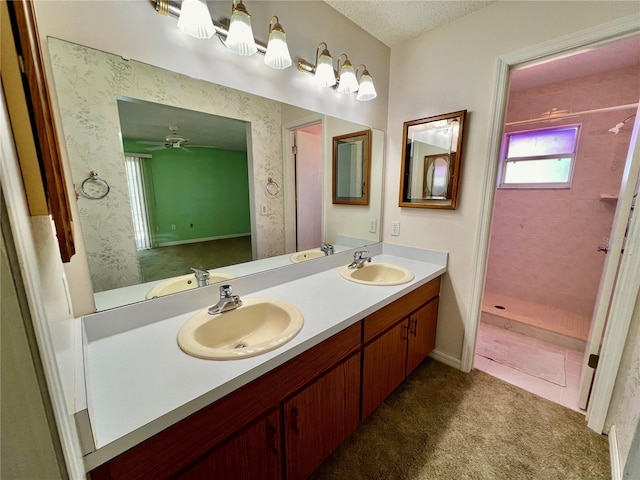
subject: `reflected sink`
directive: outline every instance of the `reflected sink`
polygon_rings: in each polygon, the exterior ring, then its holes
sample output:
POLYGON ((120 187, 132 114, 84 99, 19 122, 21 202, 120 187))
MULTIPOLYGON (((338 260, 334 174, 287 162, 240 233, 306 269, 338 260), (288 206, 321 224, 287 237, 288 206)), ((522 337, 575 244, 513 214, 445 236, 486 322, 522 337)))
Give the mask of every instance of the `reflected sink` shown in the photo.
POLYGON ((309 260, 325 256, 324 252, 318 249, 312 249, 308 250, 297 252, 291 255, 290 260, 294 263, 298 263, 309 260))
POLYGON ((224 360, 239 359, 259 355, 278 348, 289 341, 298 334, 304 323, 302 313, 293 305, 276 299, 260 298, 246 298, 241 307, 220 314, 212 315, 205 309, 195 315, 185 322, 179 331, 177 340, 181 349, 189 355, 205 359, 224 360))
POLYGON ((404 284, 413 280, 415 274, 403 267, 391 264, 381 263, 370 263, 358 269, 350 269, 346 266, 342 267, 339 274, 346 279, 358 283, 372 285, 380 285, 384 286, 404 284))
MULTIPOLYGON (((193 273, 170 278, 158 284, 149 290, 146 295, 146 299, 154 298, 195 288, 197 287, 197 282, 193 273)), ((223 273, 210 273, 209 283, 215 283, 234 278, 234 275, 223 273)))

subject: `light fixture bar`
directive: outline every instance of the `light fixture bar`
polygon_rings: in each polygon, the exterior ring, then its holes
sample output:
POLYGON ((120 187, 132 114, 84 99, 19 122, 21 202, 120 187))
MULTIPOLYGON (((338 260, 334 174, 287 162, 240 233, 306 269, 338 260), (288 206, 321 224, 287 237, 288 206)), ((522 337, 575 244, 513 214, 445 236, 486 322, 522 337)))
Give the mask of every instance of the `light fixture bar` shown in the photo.
MULTIPOLYGON (((181 11, 181 0, 148 0, 157 12, 162 15, 179 19, 181 11)), ((358 92, 358 100, 370 100, 376 97, 375 89, 370 74, 365 70, 366 75, 364 80, 365 88, 365 92, 358 92)), ((297 63, 297 68, 300 72, 310 74, 315 76, 316 70, 316 65, 311 64, 302 58, 298 58, 297 63)), ((224 26, 211 18, 215 29, 215 35, 226 45, 226 40, 228 36, 228 29, 224 26)), ((267 45, 259 41, 254 39, 257 48, 257 52, 265 57, 267 49, 267 45)), ((340 72, 336 72, 336 84, 330 88, 337 89, 340 81, 339 76, 340 72)), ((361 75, 359 88, 363 86, 362 77, 361 75)))

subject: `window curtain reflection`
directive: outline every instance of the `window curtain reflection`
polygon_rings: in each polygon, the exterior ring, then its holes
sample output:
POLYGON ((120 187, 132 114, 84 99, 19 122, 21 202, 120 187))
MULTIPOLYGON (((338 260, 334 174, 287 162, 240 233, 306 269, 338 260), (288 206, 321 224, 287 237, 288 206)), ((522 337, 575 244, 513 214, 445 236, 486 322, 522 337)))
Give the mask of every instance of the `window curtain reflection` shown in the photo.
POLYGON ((130 197, 135 239, 137 250, 153 248, 152 231, 150 217, 150 206, 148 201, 147 192, 151 190, 148 184, 150 176, 145 174, 148 161, 151 159, 151 155, 130 153, 125 153, 125 163, 128 187, 130 197))

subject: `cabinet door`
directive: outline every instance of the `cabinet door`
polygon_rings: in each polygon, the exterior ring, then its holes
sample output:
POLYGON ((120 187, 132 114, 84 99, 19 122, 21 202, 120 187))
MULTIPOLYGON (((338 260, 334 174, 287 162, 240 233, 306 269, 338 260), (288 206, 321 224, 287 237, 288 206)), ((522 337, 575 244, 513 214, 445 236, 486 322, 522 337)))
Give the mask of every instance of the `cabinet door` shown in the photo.
POLYGON ((407 349, 408 320, 404 320, 387 332, 366 346, 364 350, 363 373, 363 380, 362 419, 366 419, 403 380, 405 376, 406 355, 407 349))
POLYGON ((354 355, 284 403, 286 459, 287 480, 306 479, 334 449, 357 428, 359 421, 360 355, 354 355))
POLYGON ((431 352, 435 347, 435 341, 438 311, 439 298, 437 297, 412 314, 409 319, 409 328, 406 374, 407 375, 417 367, 431 352))
POLYGON ((247 429, 234 436, 220 447, 202 457, 193 464, 174 477, 183 480, 256 480, 260 479, 271 480, 282 478, 280 444, 281 446, 279 410, 262 419, 247 429))

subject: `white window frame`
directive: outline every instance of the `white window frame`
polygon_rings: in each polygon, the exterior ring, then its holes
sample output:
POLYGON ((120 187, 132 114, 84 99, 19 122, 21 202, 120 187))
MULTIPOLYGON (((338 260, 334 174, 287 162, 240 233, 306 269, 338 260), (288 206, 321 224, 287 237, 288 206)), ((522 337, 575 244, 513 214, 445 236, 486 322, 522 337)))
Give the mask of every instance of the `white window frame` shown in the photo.
POLYGON ((570 124, 566 125, 542 128, 506 132, 503 137, 502 151, 501 155, 499 172, 498 185, 498 189, 567 189, 571 187, 578 147, 581 128, 581 124, 570 124), (508 145, 510 136, 521 134, 553 130, 560 130, 576 128, 576 134, 573 152, 568 152, 560 154, 530 156, 528 157, 520 157, 511 159, 507 158, 508 145), (507 164, 523 161, 553 159, 557 158, 571 158, 568 180, 567 182, 548 182, 526 183, 504 183, 507 164))

